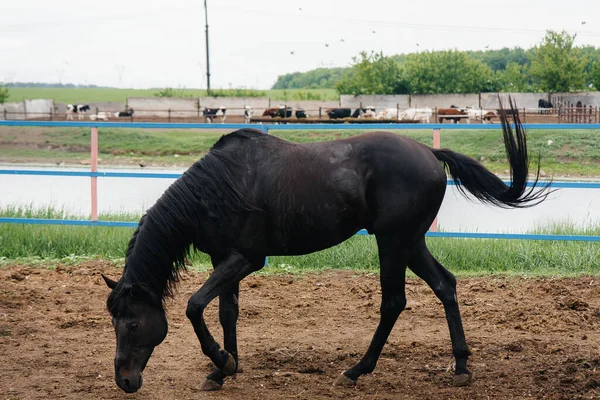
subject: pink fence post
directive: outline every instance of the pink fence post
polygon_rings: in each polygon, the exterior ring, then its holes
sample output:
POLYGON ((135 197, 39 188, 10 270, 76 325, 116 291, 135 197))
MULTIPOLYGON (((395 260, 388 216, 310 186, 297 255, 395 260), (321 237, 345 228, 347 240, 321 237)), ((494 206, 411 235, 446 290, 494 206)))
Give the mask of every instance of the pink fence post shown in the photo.
MULTIPOLYGON (((97 172, 98 162, 98 127, 91 127, 91 172, 93 173, 97 172)), ((97 196, 97 177, 92 175, 91 180, 91 221, 98 221, 97 196)))
MULTIPOLYGON (((440 129, 433 129, 433 148, 439 149, 441 145, 441 140, 440 129)), ((437 230, 437 217, 436 217, 433 222, 430 228, 431 233, 432 232, 436 232, 437 230)))

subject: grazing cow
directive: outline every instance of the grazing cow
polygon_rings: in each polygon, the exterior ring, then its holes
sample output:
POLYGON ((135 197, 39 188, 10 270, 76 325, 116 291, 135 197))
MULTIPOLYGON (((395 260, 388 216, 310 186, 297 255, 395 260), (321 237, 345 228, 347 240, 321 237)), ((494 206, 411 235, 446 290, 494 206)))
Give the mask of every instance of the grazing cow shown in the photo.
POLYGON ((209 108, 205 107, 203 113, 205 118, 205 122, 208 123, 212 123, 213 118, 217 117, 221 117, 221 123, 224 123, 226 119, 226 110, 224 107, 214 108, 209 108))
POLYGON ((251 119, 253 115, 253 110, 250 106, 246 105, 244 109, 244 123, 248 124, 249 123, 251 122, 251 119))
POLYGON ((399 112, 398 108, 387 108, 377 113, 377 118, 378 120, 382 119, 387 120, 398 120, 399 118, 399 112))
POLYGON ((377 115, 376 110, 373 108, 369 109, 368 109, 361 114, 358 118, 361 119, 376 119, 377 115))
POLYGON ((129 117, 133 116, 134 112, 135 111, 131 108, 128 108, 126 111, 118 112, 115 113, 115 117, 129 117))
POLYGON ((482 109, 468 108, 466 109, 467 113, 469 122, 474 121, 480 121, 485 124, 487 122, 491 122, 491 118, 498 117, 498 114, 496 110, 488 110, 482 109))
POLYGON ((297 109, 295 112, 295 114, 296 118, 301 119, 305 119, 311 116, 304 111, 306 110, 301 109, 297 109))
POLYGON ((538 108, 541 109, 545 109, 543 110, 539 110, 539 113, 542 114, 547 114, 551 112, 552 111, 546 109, 550 109, 554 107, 552 103, 549 101, 543 99, 539 99, 538 104, 538 108))
POLYGON ((278 108, 268 108, 270 109, 266 109, 263 113, 262 116, 268 116, 273 118, 277 116, 278 114, 278 108))
POLYGON ((325 112, 331 120, 332 119, 339 119, 351 117, 352 112, 352 108, 330 108, 325 111, 325 112))
POLYGON ((97 120, 101 120, 108 121, 110 117, 111 116, 115 115, 116 117, 115 113, 109 112, 99 112, 96 114, 91 114, 90 116, 90 120, 94 121, 97 120))
POLYGON ((451 108, 442 108, 438 109, 438 123, 442 123, 444 119, 453 121, 451 123, 458 123, 458 119, 460 119, 460 117, 457 118, 456 116, 460 116, 467 115, 466 111, 455 106, 451 106, 451 108))
POLYGON ((292 107, 278 106, 279 107, 266 109, 263 113, 263 116, 269 116, 272 118, 277 118, 275 117, 284 118, 288 118, 292 116, 292 111, 293 113, 292 107))
POLYGON ((366 106, 368 107, 358 108, 352 113, 351 117, 356 118, 370 118, 375 116, 375 108, 371 106, 366 106))
POLYGON ((85 105, 77 104, 75 105, 71 104, 67 104, 67 109, 66 114, 67 120, 73 120, 73 114, 77 114, 79 120, 83 120, 85 112, 90 110, 90 109, 89 105, 85 105))
POLYGON ((433 114, 433 110, 430 108, 410 108, 401 112, 398 117, 398 120, 403 120, 418 121, 424 123, 429 123, 430 119, 433 114))
POLYGON ((293 113, 293 111, 292 107, 281 106, 281 104, 278 108, 277 116, 283 118, 288 118, 292 117, 293 113))

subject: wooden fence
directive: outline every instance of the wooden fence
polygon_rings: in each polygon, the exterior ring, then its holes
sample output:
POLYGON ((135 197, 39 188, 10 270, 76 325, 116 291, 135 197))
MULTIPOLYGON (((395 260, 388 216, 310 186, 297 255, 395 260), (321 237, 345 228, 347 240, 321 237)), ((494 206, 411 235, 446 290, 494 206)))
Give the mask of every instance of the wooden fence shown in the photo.
POLYGON ((553 99, 554 106, 558 111, 558 116, 559 122, 573 123, 594 124, 600 122, 600 115, 598 106, 585 105, 580 101, 576 103, 568 101, 563 102, 560 98, 553 99))

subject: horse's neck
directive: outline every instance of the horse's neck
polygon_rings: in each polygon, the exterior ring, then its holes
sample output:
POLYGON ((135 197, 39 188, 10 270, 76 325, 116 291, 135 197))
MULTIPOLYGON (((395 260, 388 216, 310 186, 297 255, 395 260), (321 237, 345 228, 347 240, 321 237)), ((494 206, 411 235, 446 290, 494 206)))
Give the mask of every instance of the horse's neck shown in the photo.
MULTIPOLYGON (((187 238, 182 235, 168 234, 150 218, 146 218, 144 225, 137 234, 136 242, 127 258, 124 276, 127 282, 143 284, 155 294, 161 298, 170 293, 170 286, 177 281, 179 270, 184 268, 184 260, 189 246, 192 241, 192 237, 187 238)), ((167 224, 172 221, 163 221, 167 224)))

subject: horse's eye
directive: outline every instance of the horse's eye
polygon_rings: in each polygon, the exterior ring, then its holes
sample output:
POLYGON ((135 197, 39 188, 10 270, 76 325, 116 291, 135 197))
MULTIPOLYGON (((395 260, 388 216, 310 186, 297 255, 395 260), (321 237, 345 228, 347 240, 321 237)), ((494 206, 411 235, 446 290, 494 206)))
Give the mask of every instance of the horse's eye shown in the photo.
POLYGON ((129 331, 134 332, 132 331, 136 331, 139 327, 139 323, 135 322, 129 325, 129 331))

